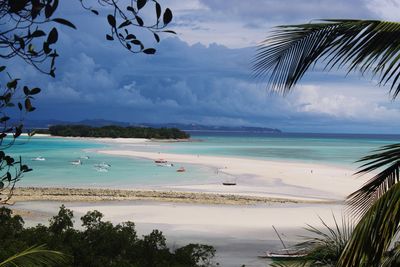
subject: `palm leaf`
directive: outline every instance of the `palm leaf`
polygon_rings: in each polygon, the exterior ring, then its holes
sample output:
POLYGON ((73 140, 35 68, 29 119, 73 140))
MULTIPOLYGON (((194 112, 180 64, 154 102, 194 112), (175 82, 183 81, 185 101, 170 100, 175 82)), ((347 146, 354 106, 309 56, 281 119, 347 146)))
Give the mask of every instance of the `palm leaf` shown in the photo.
POLYGON ((400 91, 400 23, 372 20, 323 20, 317 23, 281 26, 277 27, 267 39, 261 43, 254 58, 253 71, 255 77, 262 78, 269 77, 267 87, 268 89, 285 93, 291 90, 294 86, 314 64, 321 61, 325 66, 325 71, 334 68, 346 68, 348 72, 358 71, 364 74, 370 73, 372 77, 378 76, 380 85, 391 84, 390 91, 395 99, 400 91))
POLYGON ((400 144, 394 144, 381 147, 380 149, 374 151, 375 153, 364 157, 357 161, 358 162, 365 163, 360 166, 360 170, 355 173, 358 174, 365 174, 377 170, 381 170, 369 180, 359 189, 347 197, 347 202, 350 212, 357 217, 363 216, 374 203, 393 186, 399 182, 400 178, 400 144))
POLYGON ((355 228, 351 237, 339 259, 337 267, 365 267, 378 266, 384 254, 387 250, 394 236, 396 235, 400 221, 400 183, 398 183, 393 186, 375 202, 359 222, 355 228))
POLYGON ((37 246, 33 246, 15 255, 14 255, 0 263, 0 267, 34 267, 55 266, 60 266, 60 263, 65 263, 67 259, 66 255, 60 252, 46 249, 44 245, 37 246))
POLYGON ((310 225, 305 228, 312 236, 303 236, 306 241, 296 244, 295 246, 298 250, 307 252, 307 256, 296 259, 283 261, 276 261, 270 266, 275 267, 315 267, 322 266, 326 267, 331 266, 335 266, 351 235, 354 225, 343 217, 341 223, 337 221, 335 216, 333 214, 334 223, 333 227, 328 225, 320 218, 324 228, 320 229, 310 225))
POLYGON ((397 245, 393 250, 389 252, 389 255, 386 255, 385 258, 382 263, 381 267, 394 267, 399 266, 400 260, 400 245, 397 245))

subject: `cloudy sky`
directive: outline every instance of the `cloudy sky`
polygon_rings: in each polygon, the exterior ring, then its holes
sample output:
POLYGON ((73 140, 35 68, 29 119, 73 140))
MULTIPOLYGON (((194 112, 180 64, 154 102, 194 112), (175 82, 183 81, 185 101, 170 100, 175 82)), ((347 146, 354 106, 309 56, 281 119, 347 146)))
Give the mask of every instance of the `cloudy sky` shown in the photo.
POLYGON ((160 0, 161 5, 172 8, 175 17, 170 28, 177 32, 177 36, 163 35, 156 56, 133 55, 124 50, 115 42, 107 42, 104 37, 109 30, 106 22, 107 10, 101 9, 98 17, 84 11, 71 0, 67 0, 59 8, 57 16, 67 18, 76 24, 78 30, 61 27, 57 49, 61 56, 57 64, 57 77, 53 79, 44 76, 28 66, 15 61, 10 68, 15 75, 32 84, 39 85, 43 90, 37 101, 38 110, 30 117, 36 119, 54 119, 76 121, 84 119, 107 119, 131 122, 171 122, 219 125, 238 125, 272 127, 294 132, 345 132, 400 133, 400 119, 400 107, 398 103, 391 101, 386 88, 376 87, 374 82, 356 75, 345 77, 343 73, 330 73, 314 72, 306 76, 293 92, 285 97, 274 95, 265 90, 265 85, 252 79, 250 70, 252 58, 255 54, 255 46, 267 36, 272 27, 282 24, 303 23, 322 18, 366 18, 397 20, 400 9, 400 0, 190 0, 160 0))

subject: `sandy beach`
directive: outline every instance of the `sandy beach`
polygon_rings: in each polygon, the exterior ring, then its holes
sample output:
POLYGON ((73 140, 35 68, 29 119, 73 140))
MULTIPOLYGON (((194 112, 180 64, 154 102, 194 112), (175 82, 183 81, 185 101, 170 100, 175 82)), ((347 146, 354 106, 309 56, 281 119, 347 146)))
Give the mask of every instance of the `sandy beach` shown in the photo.
POLYGON ((162 158, 172 163, 191 164, 195 164, 207 166, 215 168, 216 172, 229 175, 237 182, 236 186, 227 187, 222 185, 222 181, 217 184, 177 185, 168 187, 168 189, 177 190, 235 194, 281 198, 299 200, 317 200, 338 201, 342 200, 349 194, 358 188, 364 183, 366 178, 360 178, 356 179, 352 174, 355 170, 339 166, 291 162, 261 160, 245 158, 196 155, 147 152, 137 151, 130 149, 124 150, 102 150, 96 152, 111 155, 124 156, 149 159, 153 161, 162 158))

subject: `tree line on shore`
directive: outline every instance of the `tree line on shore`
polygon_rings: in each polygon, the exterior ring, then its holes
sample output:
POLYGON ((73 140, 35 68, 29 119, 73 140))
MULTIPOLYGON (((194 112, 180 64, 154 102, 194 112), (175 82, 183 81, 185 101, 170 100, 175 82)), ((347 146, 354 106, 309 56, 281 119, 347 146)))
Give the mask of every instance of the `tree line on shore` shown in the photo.
MULTIPOLYGON (((110 222, 102 220, 103 214, 98 211, 90 211, 81 217, 82 229, 74 229, 74 213, 62 205, 59 210, 58 214, 49 220, 49 227, 42 224, 32 227, 24 228, 24 222, 21 216, 12 214, 11 210, 5 207, 0 208, 0 255, 0 259, 5 259, 24 251, 26 256, 31 247, 40 244, 45 244, 46 250, 56 252, 61 258, 51 261, 37 262, 43 259, 37 256, 41 253, 32 253, 33 266, 84 267, 92 266, 129 267, 201 267, 214 266, 213 259, 216 250, 211 246, 198 244, 189 244, 171 251, 166 244, 166 239, 160 230, 154 230, 149 234, 141 237, 137 234, 134 223, 130 221, 115 225, 110 222)), ((25 261, 21 266, 28 266, 25 261)))
POLYGON ((121 138, 136 138, 159 139, 186 139, 190 138, 190 134, 176 128, 162 128, 140 127, 124 127, 111 125, 109 126, 98 127, 94 127, 86 125, 53 125, 55 126, 50 126, 48 130, 37 130, 36 133, 45 133, 50 134, 54 136, 77 137, 98 137, 121 138))

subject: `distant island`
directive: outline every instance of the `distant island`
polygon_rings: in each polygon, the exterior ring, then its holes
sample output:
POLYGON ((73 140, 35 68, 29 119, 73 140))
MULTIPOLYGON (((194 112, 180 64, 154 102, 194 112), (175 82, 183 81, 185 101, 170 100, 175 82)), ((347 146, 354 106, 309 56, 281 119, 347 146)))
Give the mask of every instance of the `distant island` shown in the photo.
POLYGON ((141 127, 134 127, 130 126, 126 127, 112 125, 99 127, 95 127, 86 125, 55 125, 48 128, 49 129, 44 129, 36 130, 37 133, 49 134, 53 136, 72 137, 92 137, 115 138, 135 138, 158 139, 186 139, 190 138, 190 134, 176 128, 163 128, 141 127))
POLYGON ((194 132, 235 132, 258 133, 281 133, 282 131, 276 128, 261 127, 243 126, 234 126, 212 125, 205 125, 193 123, 188 124, 182 123, 133 123, 109 120, 99 119, 94 119, 90 120, 84 120, 77 122, 72 122, 57 120, 28 120, 24 123, 26 128, 35 129, 46 129, 54 125, 86 125, 94 127, 102 127, 112 125, 123 127, 134 127, 157 128, 155 129, 164 128, 175 128, 179 129, 183 131, 194 132))

